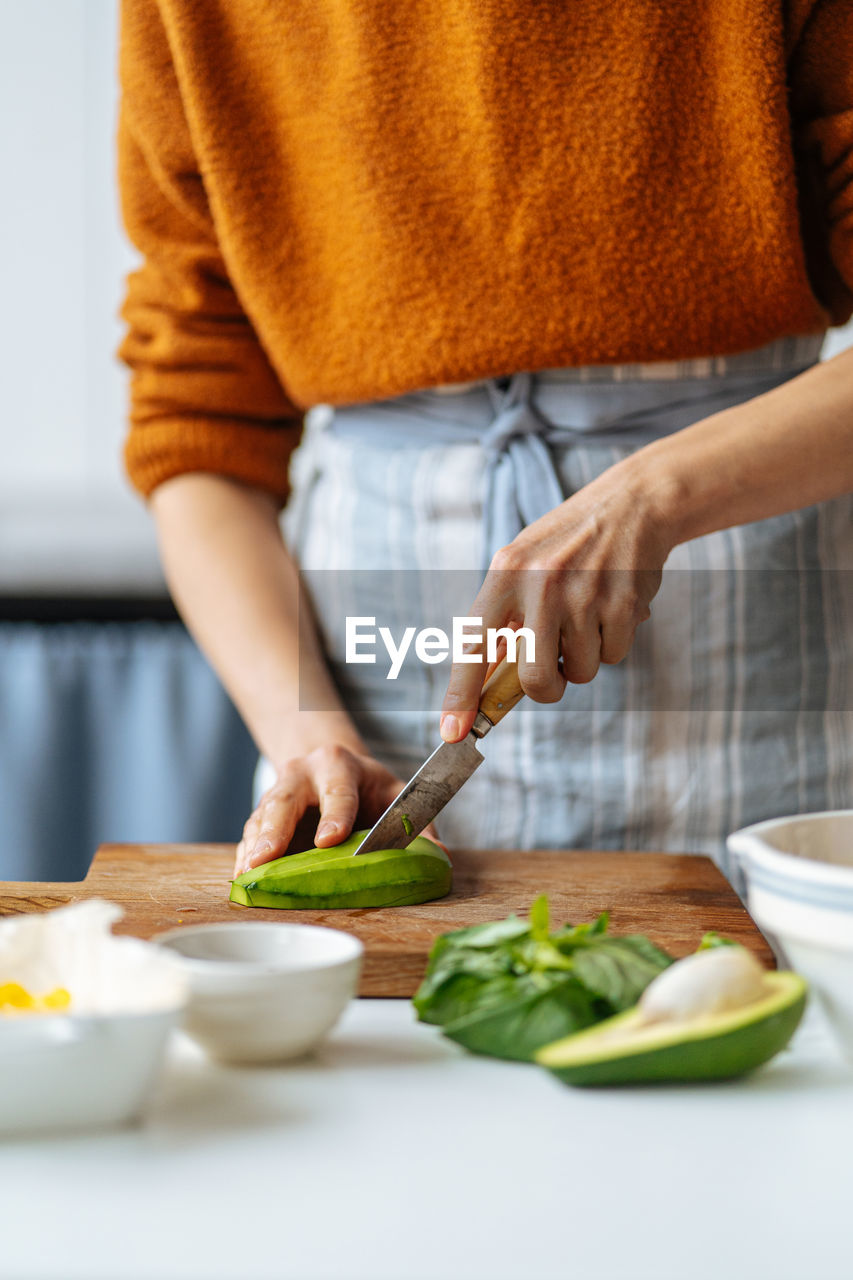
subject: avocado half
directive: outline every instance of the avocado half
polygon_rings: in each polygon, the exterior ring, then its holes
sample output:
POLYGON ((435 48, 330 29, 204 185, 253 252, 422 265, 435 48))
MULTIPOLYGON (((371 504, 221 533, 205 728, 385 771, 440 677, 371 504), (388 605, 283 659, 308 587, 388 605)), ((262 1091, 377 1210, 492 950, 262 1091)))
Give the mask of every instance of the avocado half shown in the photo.
POLYGON ((802 1018, 807 998, 807 984, 799 974, 786 971, 765 973, 766 996, 734 1010, 677 1021, 645 1022, 637 1006, 580 1032, 551 1043, 537 1052, 535 1060, 566 1083, 583 1086, 727 1079, 748 1073, 766 1062, 786 1046, 802 1018))
POLYGON ((423 836, 416 837, 405 849, 380 850, 353 857, 355 849, 366 834, 365 830, 352 834, 344 843, 328 848, 313 848, 301 853, 286 855, 240 875, 231 884, 230 901, 244 906, 289 909, 370 908, 418 904, 445 896, 451 889, 452 871, 448 856, 441 847, 423 836))

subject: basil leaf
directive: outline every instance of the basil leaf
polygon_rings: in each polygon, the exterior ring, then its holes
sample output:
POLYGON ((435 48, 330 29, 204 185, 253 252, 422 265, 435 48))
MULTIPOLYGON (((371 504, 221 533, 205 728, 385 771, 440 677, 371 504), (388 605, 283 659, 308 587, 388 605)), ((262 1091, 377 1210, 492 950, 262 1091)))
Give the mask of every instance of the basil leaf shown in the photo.
POLYGON ((531 936, 513 945, 512 952, 515 967, 518 972, 557 970, 565 971, 573 967, 572 959, 559 950, 550 939, 537 940, 531 936))
POLYGON ((644 936, 614 937, 607 933, 608 917, 604 912, 596 920, 578 925, 567 924, 549 935, 548 901, 544 894, 532 904, 529 923, 513 915, 504 920, 453 931, 438 937, 431 951, 427 971, 413 1001, 420 1020, 442 1026, 444 1033, 474 1052, 526 1061, 542 1046, 633 1005, 650 981, 672 961, 644 936))
POLYGON ((614 1012, 620 1012, 634 1005, 653 978, 671 963, 670 957, 642 934, 622 937, 600 936, 591 938, 586 946, 578 947, 572 956, 575 975, 591 993, 608 1002, 614 1012))
POLYGON ((439 951, 452 948, 475 949, 488 948, 508 940, 518 938, 529 934, 530 930, 529 923, 512 914, 503 920, 471 926, 440 935, 435 944, 430 959, 439 951))
POLYGON ((536 898, 530 909, 530 931, 535 941, 547 941, 549 937, 549 909, 547 895, 543 894, 536 898))
POLYGON ((567 924, 561 929, 552 934, 551 939, 555 946, 564 951, 571 951, 574 947, 590 938, 606 934, 609 922, 609 913, 602 912, 595 921, 574 926, 567 924))
POLYGON ((595 1023, 602 1016, 589 992, 571 975, 539 975, 526 975, 516 981, 512 998, 496 998, 480 1005, 463 1017, 444 1026, 444 1034, 472 1052, 507 1059, 527 1061, 544 1045, 595 1023))
POLYGON ((704 934, 696 951, 702 951, 719 947, 740 945, 734 941, 726 938, 714 931, 709 931, 704 934))
POLYGON ((427 997, 416 996, 413 1002, 421 1021, 441 1026, 446 1030, 447 1026, 474 1013, 478 1014, 496 1004, 511 1002, 517 994, 518 978, 510 973, 498 974, 485 980, 468 974, 460 973, 455 975, 427 997))
POLYGON ((413 1003, 420 1020, 440 1025, 460 1015, 477 1002, 479 988, 497 979, 505 979, 511 985, 515 980, 514 962, 511 950, 500 948, 490 952, 451 953, 443 958, 443 962, 428 971, 413 999, 413 1003))

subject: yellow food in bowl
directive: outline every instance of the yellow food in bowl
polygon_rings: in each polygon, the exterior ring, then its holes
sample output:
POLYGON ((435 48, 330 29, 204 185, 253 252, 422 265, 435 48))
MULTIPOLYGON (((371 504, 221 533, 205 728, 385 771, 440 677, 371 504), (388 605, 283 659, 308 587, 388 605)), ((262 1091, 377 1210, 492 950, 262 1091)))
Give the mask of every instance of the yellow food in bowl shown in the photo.
POLYGON ((54 1012, 67 1009, 71 1003, 71 996, 67 989, 58 987, 42 996, 35 996, 18 983, 0 984, 0 1014, 15 1014, 25 1012, 54 1012))

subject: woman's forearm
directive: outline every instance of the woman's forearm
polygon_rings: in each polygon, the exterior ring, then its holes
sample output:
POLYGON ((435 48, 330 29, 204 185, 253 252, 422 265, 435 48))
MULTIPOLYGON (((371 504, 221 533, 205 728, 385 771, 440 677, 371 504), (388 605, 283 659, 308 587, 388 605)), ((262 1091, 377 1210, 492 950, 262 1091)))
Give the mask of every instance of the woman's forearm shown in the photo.
POLYGON ((620 465, 633 486, 656 506, 674 545, 714 531, 782 514, 853 491, 853 352, 852 348, 760 396, 715 415, 644 448, 620 465))
POLYGON ((150 505, 157 527, 164 569, 175 603, 197 642, 214 666, 261 750, 276 764, 334 741, 357 751, 364 749, 357 731, 341 706, 325 666, 307 610, 298 608, 299 576, 282 540, 275 502, 265 493, 218 476, 193 472, 166 482, 155 490, 150 505), (304 704, 331 709, 322 711, 300 711, 300 685, 304 704))

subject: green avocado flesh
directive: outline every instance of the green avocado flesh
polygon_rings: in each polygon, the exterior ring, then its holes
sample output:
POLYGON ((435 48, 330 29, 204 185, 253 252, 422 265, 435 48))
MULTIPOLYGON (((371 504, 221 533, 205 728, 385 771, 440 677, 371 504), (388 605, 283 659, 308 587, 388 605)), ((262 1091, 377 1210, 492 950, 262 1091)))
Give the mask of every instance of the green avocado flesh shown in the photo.
POLYGON ((592 1027, 543 1047, 536 1055, 536 1061, 565 1082, 574 1085, 612 1085, 666 1081, 697 1081, 732 1078, 756 1069, 786 1046, 802 1017, 807 997, 807 984, 794 972, 769 972, 764 976, 767 994, 758 1000, 733 1010, 677 1022, 642 1023, 637 1006, 592 1027))
POLYGON ((450 891, 452 878, 451 864, 444 850, 427 838, 418 836, 404 849, 380 850, 353 857, 354 851, 368 831, 354 832, 343 844, 328 848, 314 848, 301 853, 286 855, 240 875, 232 882, 230 901, 245 906, 290 909, 364 908, 411 905, 443 897, 450 891))

